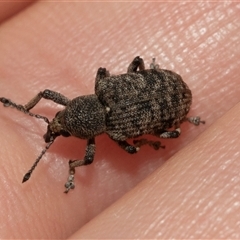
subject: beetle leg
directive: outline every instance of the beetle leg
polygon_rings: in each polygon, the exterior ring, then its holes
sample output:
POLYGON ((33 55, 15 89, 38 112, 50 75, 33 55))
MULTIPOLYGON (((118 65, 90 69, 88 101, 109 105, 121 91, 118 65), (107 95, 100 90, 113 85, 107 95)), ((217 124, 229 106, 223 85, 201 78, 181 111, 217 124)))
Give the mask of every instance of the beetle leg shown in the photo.
POLYGON ((158 137, 163 138, 178 138, 180 136, 181 130, 180 128, 177 128, 173 131, 167 131, 163 132, 159 135, 158 136, 158 137))
POLYGON ((35 114, 28 111, 33 108, 41 99, 42 98, 46 99, 51 100, 59 104, 66 106, 67 104, 70 100, 63 95, 59 93, 49 90, 47 90, 47 89, 42 92, 40 92, 25 105, 16 104, 9 99, 4 98, 2 97, 0 98, 0 102, 2 102, 5 107, 9 107, 10 106, 24 113, 34 117, 43 119, 45 122, 49 123, 48 119, 38 114, 35 114))
POLYGON ((102 68, 100 67, 97 72, 95 80, 95 93, 98 95, 99 92, 101 92, 101 86, 99 86, 99 81, 105 78, 110 76, 109 70, 108 72, 106 69, 107 68, 102 68))
POLYGON ((104 79, 105 77, 109 77, 110 75, 109 71, 105 68, 102 68, 100 67, 97 72, 96 77, 96 84, 100 79, 104 79))
POLYGON ((140 147, 136 147, 131 145, 126 141, 118 141, 113 139, 114 141, 118 143, 119 146, 127 152, 131 154, 137 153, 139 151, 140 147))
POLYGON ((152 61, 152 63, 150 65, 150 69, 155 69, 155 70, 159 69, 159 65, 158 63, 157 65, 155 60, 157 59, 153 58, 152 61))
POLYGON ((198 116, 194 116, 196 117, 189 117, 184 120, 187 121, 195 125, 196 126, 198 126, 200 123, 205 124, 205 121, 201 120, 202 119, 198 116))
POLYGON ((161 146, 161 148, 165 148, 165 146, 162 146, 160 141, 152 141, 145 139, 135 139, 137 140, 133 140, 133 142, 135 146, 136 147, 140 147, 144 145, 148 145, 156 150, 158 150, 161 146))
POLYGON ((68 193, 69 190, 75 188, 74 180, 75 168, 80 166, 87 165, 91 164, 93 162, 95 153, 95 140, 94 138, 90 138, 87 143, 86 152, 85 156, 83 160, 69 160, 69 176, 67 181, 65 184, 65 189, 66 187, 65 193, 68 193))
POLYGON ((145 67, 143 59, 138 56, 136 57, 135 57, 129 66, 127 70, 127 73, 132 73, 137 72, 138 67, 141 72, 141 70, 145 70, 145 67))
POLYGON ((57 92, 50 90, 46 89, 42 92, 40 92, 25 105, 24 104, 24 108, 28 111, 34 107, 41 99, 42 98, 50 100, 61 105, 66 106, 67 104, 70 100, 68 98, 61 94, 57 92))

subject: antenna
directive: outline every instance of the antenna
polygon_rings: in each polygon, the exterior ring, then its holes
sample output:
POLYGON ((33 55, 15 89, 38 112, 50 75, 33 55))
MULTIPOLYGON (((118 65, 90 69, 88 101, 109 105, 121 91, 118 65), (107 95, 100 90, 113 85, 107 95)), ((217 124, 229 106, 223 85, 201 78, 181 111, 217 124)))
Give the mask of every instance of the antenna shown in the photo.
POLYGON ((43 119, 48 125, 49 123, 49 122, 48 118, 45 117, 38 114, 35 114, 29 111, 22 105, 17 104, 13 102, 9 99, 3 98, 5 97, 0 97, 0 102, 2 102, 5 107, 9 107, 10 106, 30 116, 35 117, 39 119, 43 119))
POLYGON ((54 141, 56 137, 52 137, 50 141, 45 147, 37 158, 30 170, 25 174, 23 178, 22 183, 26 182, 30 178, 33 171, 34 170, 41 159, 42 157, 46 152, 52 144, 54 141))

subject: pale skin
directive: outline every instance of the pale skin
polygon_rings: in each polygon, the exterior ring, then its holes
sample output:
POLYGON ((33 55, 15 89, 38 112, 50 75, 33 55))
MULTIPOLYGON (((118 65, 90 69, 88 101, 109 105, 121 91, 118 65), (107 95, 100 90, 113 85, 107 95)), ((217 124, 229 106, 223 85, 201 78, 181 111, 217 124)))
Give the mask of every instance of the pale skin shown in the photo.
MULTIPOLYGON (((236 2, 231 4, 215 3, 182 3, 57 3, 38 2, 4 22, 0 27, 0 96, 9 98, 20 104, 25 104, 37 93, 47 88, 60 92, 69 98, 93 93, 95 73, 99 67, 105 67, 113 74, 125 73, 129 64, 136 55, 143 57, 146 67, 151 63, 151 58, 155 57, 161 68, 166 68, 178 72, 193 91, 193 103, 189 116, 200 115, 207 123, 197 127, 187 123, 181 126, 181 135, 178 139, 160 140, 167 148, 156 151, 144 145, 136 155, 128 155, 105 135, 96 138, 96 156, 92 165, 76 169, 75 182, 76 188, 67 195, 63 193, 68 174, 68 159, 83 158, 86 141, 73 138, 58 138, 40 162, 28 182, 22 184, 21 180, 45 145, 42 137, 46 130, 46 123, 23 114, 13 109, 0 106, 1 156, 0 192, 1 210, 0 238, 47 238, 51 239, 68 238, 201 238, 240 238, 240 149, 240 109, 239 66, 240 60, 239 44, 239 7, 236 2)), ((51 119, 60 108, 44 99, 32 111, 46 116, 51 119)), ((1 3, 0 8, 6 10, 10 16, 12 8, 1 3)))

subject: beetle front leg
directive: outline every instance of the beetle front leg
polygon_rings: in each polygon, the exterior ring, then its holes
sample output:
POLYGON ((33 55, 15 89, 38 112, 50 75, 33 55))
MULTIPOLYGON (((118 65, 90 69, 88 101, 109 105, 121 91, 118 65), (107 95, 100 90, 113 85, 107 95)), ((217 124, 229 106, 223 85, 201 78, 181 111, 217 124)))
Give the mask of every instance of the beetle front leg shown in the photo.
POLYGON ((56 103, 66 106, 67 104, 70 100, 63 95, 57 92, 46 89, 42 92, 40 92, 26 104, 24 105, 17 104, 13 102, 9 99, 3 98, 5 97, 0 97, 0 102, 2 102, 5 107, 12 107, 30 116, 43 119, 45 122, 49 123, 48 119, 38 114, 35 114, 29 111, 31 109, 39 102, 42 98, 54 101, 56 103))
POLYGON ((132 73, 137 72, 138 67, 140 71, 141 70, 145 70, 145 67, 143 59, 138 56, 136 57, 135 57, 129 66, 127 70, 127 73, 132 73))
POLYGON ((46 89, 42 92, 40 92, 25 105, 24 108, 28 111, 34 107, 42 98, 49 100, 50 100, 61 105, 66 106, 67 104, 70 100, 68 98, 61 94, 57 92, 50 90, 46 89))
POLYGON ((66 191, 65 189, 65 193, 68 193, 69 190, 75 188, 74 180, 75 168, 80 166, 87 165, 91 164, 93 162, 95 153, 95 140, 94 138, 90 138, 87 143, 86 152, 85 156, 83 160, 69 160, 69 176, 67 181, 65 185, 66 191))

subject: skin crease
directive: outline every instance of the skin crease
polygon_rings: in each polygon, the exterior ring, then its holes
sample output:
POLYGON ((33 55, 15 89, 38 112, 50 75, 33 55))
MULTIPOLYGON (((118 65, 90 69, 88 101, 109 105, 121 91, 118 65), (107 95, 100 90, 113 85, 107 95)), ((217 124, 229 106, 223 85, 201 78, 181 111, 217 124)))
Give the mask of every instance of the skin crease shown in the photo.
POLYGON ((12 1, 6 2, 8 1, 2 2, 0 2, 0 22, 4 22, 3 21, 8 19, 12 16, 14 16, 19 12, 20 12, 25 8, 27 7, 32 3, 36 1, 30 1, 24 2, 20 0, 21 1, 12 1))
MULTIPOLYGON (((97 151, 93 165, 76 169, 76 188, 67 195, 63 194, 68 172, 68 159, 83 158, 86 141, 72 138, 59 138, 44 156, 28 182, 22 184, 21 180, 45 145, 42 138, 47 126, 43 121, 29 117, 15 110, 0 107, 1 155, 0 193, 1 207, 0 213, 2 221, 0 225, 0 238, 47 238, 51 239, 66 238, 117 238, 240 238, 239 227, 240 223, 239 128, 240 122, 239 65, 240 61, 239 40, 239 3, 233 3, 63 3, 37 2, 0 25, 0 95, 9 98, 18 103, 24 104, 40 91, 46 88, 60 92, 70 98, 93 93, 95 73, 99 67, 105 67, 113 74, 124 73, 132 59, 138 55, 144 59, 146 68, 150 63, 152 57, 156 57, 160 67, 178 72, 193 92, 193 104, 189 115, 200 115, 207 123, 198 127, 185 123, 181 126, 182 134, 179 139, 161 140, 167 149, 155 151, 145 145, 137 155, 129 155, 122 150, 105 135, 96 138, 97 151)), ((51 119, 61 107, 43 99, 32 111, 44 115, 51 119)))

